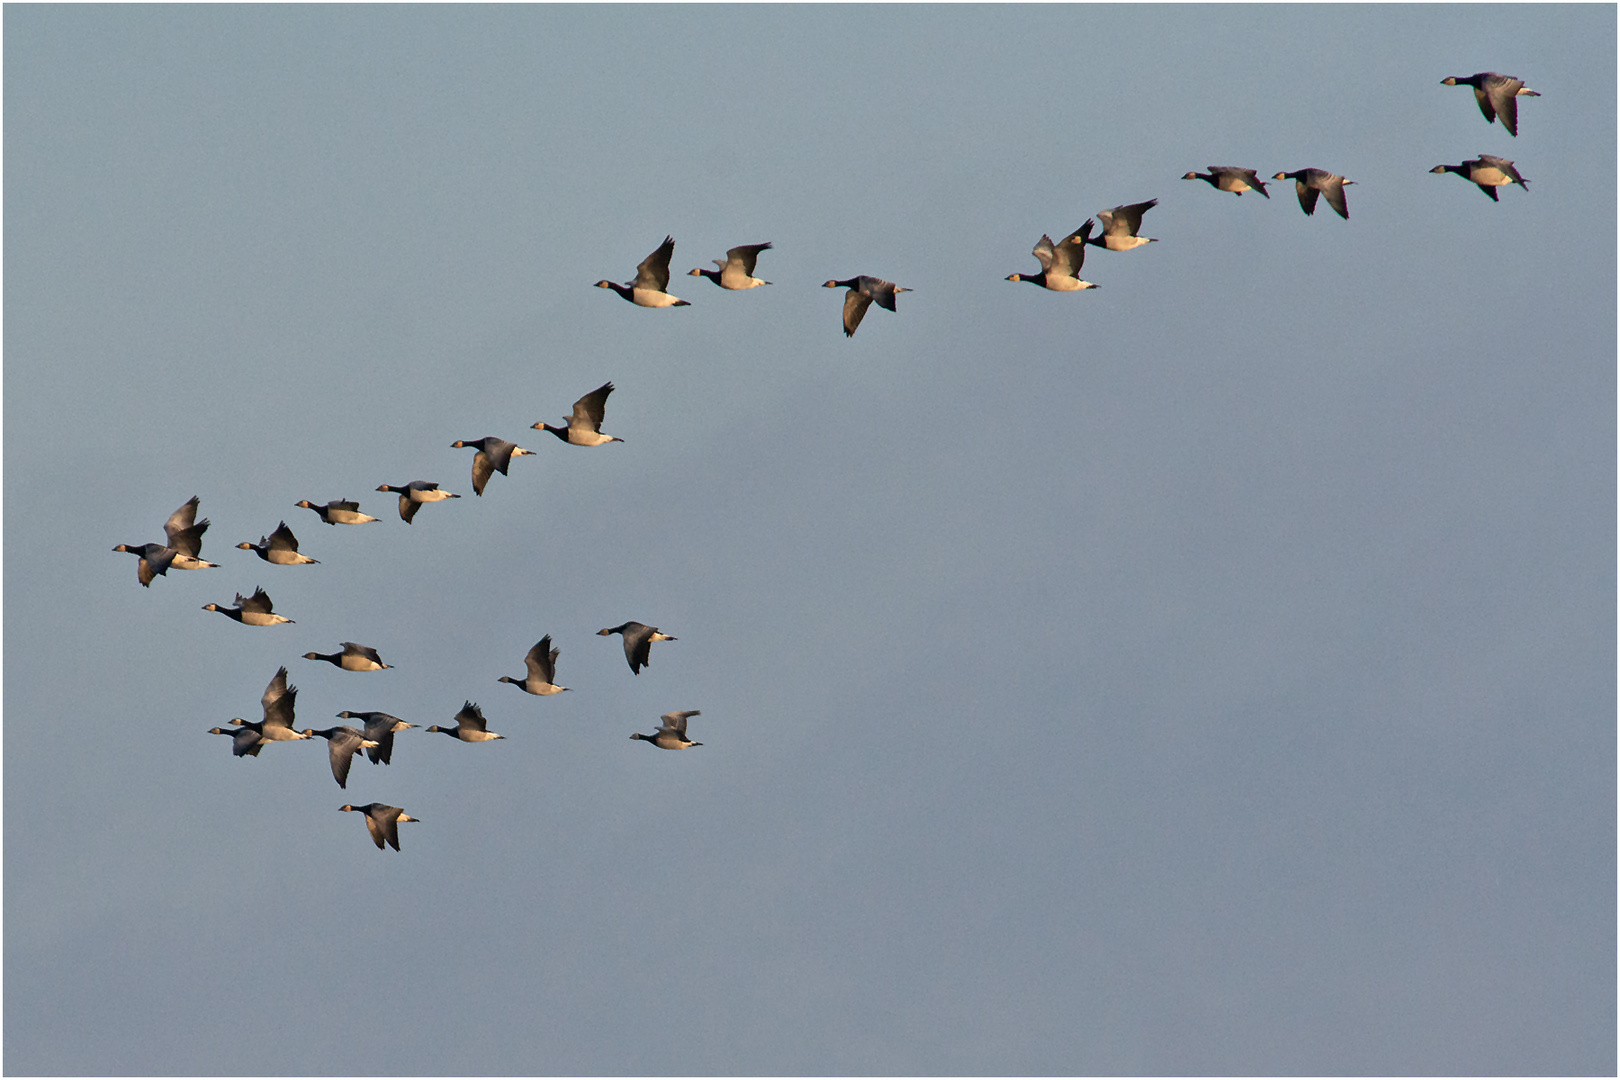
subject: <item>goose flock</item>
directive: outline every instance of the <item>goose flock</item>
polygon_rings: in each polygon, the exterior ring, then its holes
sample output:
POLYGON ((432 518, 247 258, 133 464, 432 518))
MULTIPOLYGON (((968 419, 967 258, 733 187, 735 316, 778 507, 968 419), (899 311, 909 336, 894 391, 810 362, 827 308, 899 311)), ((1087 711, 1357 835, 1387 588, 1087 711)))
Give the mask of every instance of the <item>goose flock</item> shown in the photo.
MULTIPOLYGON (((261 720, 234 719, 207 732, 231 737, 234 757, 257 757, 268 743, 325 738, 333 780, 345 791, 355 757, 364 754, 372 764, 390 764, 395 734, 419 727, 387 713, 340 711, 335 716, 364 725, 298 729, 294 724, 298 688, 288 684, 288 669, 281 665, 261 695, 261 720)), ((1043 234, 1031 252, 1041 266, 1035 274, 1012 273, 1004 280, 1030 283, 1053 292, 1079 292, 1099 287, 1080 277, 1088 246, 1115 252, 1133 251, 1159 239, 1140 235, 1144 217, 1159 201, 1151 199, 1103 210, 1057 242, 1043 234)), ((211 522, 196 517, 200 499, 194 495, 166 519, 163 542, 118 545, 111 550, 137 556, 137 582, 145 588, 170 571, 221 568, 201 557, 201 544, 211 522)), ((1515 77, 1485 72, 1443 79, 1442 86, 1470 85, 1484 118, 1517 138, 1517 97, 1541 96, 1515 77)), ((623 285, 606 279, 594 283, 643 308, 692 306, 667 292, 675 241, 668 237, 637 266, 635 279, 623 285)), ((616 387, 609 381, 578 399, 562 425, 532 424, 570 446, 597 447, 625 440, 602 432, 607 400, 616 387)), ((846 337, 852 337, 872 304, 895 313, 897 295, 911 290, 879 277, 859 275, 826 281, 823 287, 846 289, 840 320, 846 337)), ((1272 181, 1292 179, 1302 212, 1310 217, 1322 197, 1343 220, 1350 216, 1345 190, 1355 182, 1321 168, 1275 172, 1272 181)), ((706 278, 724 290, 742 291, 772 283, 754 276, 759 257, 774 246, 767 242, 732 246, 714 270, 693 268, 688 275, 706 278)), ((494 436, 452 442, 452 449, 475 449, 470 478, 475 496, 482 497, 495 472, 507 477, 512 460, 535 452, 494 436)), ((559 653, 548 632, 524 655, 525 675, 497 679, 536 697, 550 697, 569 690, 555 682, 559 653)), ((1485 154, 1459 164, 1434 166, 1433 174, 1456 173, 1498 202, 1498 187, 1529 184, 1509 159, 1485 154)), ((270 535, 235 545, 274 566, 318 566, 320 561, 300 553, 297 537, 283 519, 270 535)), ((655 626, 628 621, 596 631, 599 636, 620 635, 627 664, 634 676, 649 665, 652 644, 678 640, 655 626)), ((260 586, 249 597, 237 592, 233 608, 210 602, 202 607, 248 627, 269 627, 296 621, 275 612, 270 595, 260 586)), ((376 802, 339 807, 342 812, 361 812, 376 848, 399 847, 398 823, 419 821, 399 807, 376 802)), ((398 517, 409 525, 423 505, 461 498, 432 481, 414 480, 401 485, 380 484, 375 490, 398 495, 398 517)), ((1206 172, 1188 171, 1181 179, 1204 181, 1217 190, 1240 196, 1249 191, 1271 198, 1256 169, 1209 165, 1206 172)), ((305 652, 303 659, 328 662, 344 672, 365 673, 392 670, 373 647, 342 641, 338 653, 305 652)), ((425 727, 463 742, 492 742, 507 737, 490 731, 480 706, 468 699, 454 717, 454 725, 425 727)), ((700 710, 666 712, 654 734, 632 733, 630 738, 665 750, 702 746, 687 736, 688 720, 700 710)), ((327 525, 358 525, 379 521, 346 496, 320 504, 304 499, 294 505, 314 512, 327 525)))

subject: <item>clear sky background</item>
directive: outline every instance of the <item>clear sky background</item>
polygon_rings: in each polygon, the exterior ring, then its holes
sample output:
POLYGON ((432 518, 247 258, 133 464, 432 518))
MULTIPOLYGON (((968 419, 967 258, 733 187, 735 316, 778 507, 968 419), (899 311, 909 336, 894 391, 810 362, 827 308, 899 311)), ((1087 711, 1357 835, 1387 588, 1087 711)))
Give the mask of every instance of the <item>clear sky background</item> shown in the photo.
POLYGON ((8 1073, 1611 1073, 1616 1069, 1615 730, 1616 11, 1592 7, 14 7, 4 11, 5 1069, 8 1073), (344 708, 442 725, 470 698, 506 741, 470 746, 415 730, 337 789, 320 740, 237 760, 207 727, 248 716, 280 664, 299 688, 297 725, 327 727, 344 708), (1037 268, 1030 247, 1116 204, 1156 198, 1140 251, 1089 255, 1090 293, 1056 295, 1002 278, 1037 268), (1351 219, 1302 215, 1289 182, 1238 199, 1181 175, 1214 164, 1346 174, 1351 219), (202 553, 223 566, 137 585, 130 555, 193 493, 212 522, 202 553), (591 282, 621 280, 669 233, 681 310, 637 309, 591 282), (528 429, 610 378, 609 446, 585 451, 528 429), (1516 140, 1440 79, 1485 69, 1526 79, 1516 140), (860 273, 914 288, 845 339, 828 279, 860 273), (1512 157, 1531 184, 1492 203, 1461 178, 1427 172, 1484 153, 1512 157), (542 700, 497 683, 548 632, 570 693, 542 700), (762 289, 730 294, 684 271, 763 240, 762 289), (473 498, 465 440, 488 434, 535 449, 473 498), (601 629, 634 618, 676 635, 637 678, 601 629), (199 609, 262 585, 296 625, 255 630, 199 609), (338 805, 376 800, 420 817, 386 853, 338 805), (274 567, 235 547, 286 520, 320 566, 274 567), (378 486, 417 478, 463 494, 404 525, 378 486), (375 646, 395 670, 357 675, 299 658, 350 639, 375 646), (628 741, 671 709, 699 709, 685 753, 628 741), (348 496, 383 522, 333 529, 292 504, 348 496))

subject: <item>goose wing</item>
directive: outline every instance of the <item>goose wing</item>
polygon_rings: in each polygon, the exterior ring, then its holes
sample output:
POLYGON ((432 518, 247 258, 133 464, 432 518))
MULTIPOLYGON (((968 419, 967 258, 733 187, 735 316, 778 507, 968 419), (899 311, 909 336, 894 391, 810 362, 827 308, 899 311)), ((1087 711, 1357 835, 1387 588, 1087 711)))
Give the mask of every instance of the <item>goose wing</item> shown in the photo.
POLYGON ((637 266, 637 275, 634 282, 634 288, 651 289, 658 292, 666 292, 669 281, 669 267, 675 244, 672 236, 666 236, 666 240, 637 266))
POLYGON ((281 667, 273 678, 261 700, 264 717, 262 726, 291 728, 295 718, 296 687, 289 687, 286 680, 286 667, 281 667))
POLYGON ((665 714, 661 717, 662 723, 661 730, 671 731, 684 737, 686 733, 688 717, 701 715, 701 710, 689 710, 687 711, 675 711, 665 714))
POLYGON ((1055 249, 1051 238, 1044 233, 1031 252, 1038 260, 1044 272, 1050 272, 1055 255, 1055 249))
POLYGON ((473 487, 476 495, 481 496, 486 485, 493 474, 495 466, 491 458, 484 450, 480 449, 476 453, 472 463, 471 478, 473 487))
POLYGON ((248 727, 241 727, 230 733, 233 739, 232 748, 233 756, 257 756, 264 745, 264 741, 258 732, 248 727))
POLYGON ((573 414, 567 420, 569 427, 588 431, 598 434, 605 415, 605 401, 615 388, 613 383, 610 381, 574 402, 573 414))
POLYGON ((486 721, 479 707, 475 704, 467 701, 455 717, 458 727, 479 731, 486 731, 486 721))
POLYGON ((753 276, 759 252, 771 248, 772 244, 768 242, 760 244, 735 246, 727 251, 727 265, 738 267, 745 276, 753 276))
POLYGON ((165 524, 165 531, 172 541, 175 534, 189 528, 194 524, 199 502, 199 496, 194 496, 170 515, 165 524))
POLYGON ((843 325, 846 336, 853 336, 872 301, 872 297, 859 289, 851 288, 847 292, 842 314, 843 325))
POLYGON ((1328 174, 1317 179, 1318 186, 1330 205, 1341 218, 1348 219, 1348 213, 1346 195, 1344 189, 1345 181, 1343 177, 1335 174, 1328 174))
POLYGON ((149 543, 137 552, 140 556, 137 568, 138 582, 147 588, 156 575, 165 575, 175 557, 180 553, 176 549, 162 545, 149 543))
POLYGON ((1100 212, 1097 216, 1101 223, 1105 235, 1136 237, 1141 226, 1143 213, 1157 204, 1157 199, 1152 199, 1145 202, 1118 206, 1109 211, 1100 212))
POLYGON ((525 664, 530 678, 537 678, 547 684, 553 683, 556 660, 560 651, 552 648, 550 635, 546 635, 529 651, 525 658, 525 664))
POLYGON ((1296 178, 1296 192, 1302 209, 1307 216, 1313 215, 1319 195, 1319 189, 1306 181, 1306 177, 1296 178))
POLYGON ((364 658, 378 664, 382 664, 380 656, 375 648, 351 642, 342 642, 341 645, 346 653, 364 658))
MULTIPOLYGON (((262 588, 258 587, 253 595, 245 598, 240 594, 235 595, 238 608, 244 612, 263 614, 272 614, 272 600, 262 588)), ((282 668, 281 676, 283 687, 285 686, 285 668, 282 668)))
POLYGON ((202 536, 210 526, 210 521, 205 518, 200 522, 169 532, 169 545, 179 553, 194 558, 200 558, 200 542, 202 536))
POLYGON ((270 550, 283 550, 295 553, 298 551, 298 541, 286 523, 282 521, 268 539, 268 546, 270 550))
POLYGON ((1058 276, 1078 277, 1084 262, 1087 243, 1096 223, 1090 218, 1083 225, 1064 239, 1056 248, 1050 271, 1058 276))

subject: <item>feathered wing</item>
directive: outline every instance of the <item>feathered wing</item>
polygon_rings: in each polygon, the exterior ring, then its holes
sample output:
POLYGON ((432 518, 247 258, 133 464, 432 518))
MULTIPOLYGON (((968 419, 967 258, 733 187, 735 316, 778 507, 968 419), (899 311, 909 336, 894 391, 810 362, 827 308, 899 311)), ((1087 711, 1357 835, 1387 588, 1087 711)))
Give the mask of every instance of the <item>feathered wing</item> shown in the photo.
POLYGON ((614 384, 610 381, 588 394, 583 396, 575 402, 572 415, 568 419, 568 426, 576 428, 588 428, 591 432, 599 434, 605 414, 605 403, 609 394, 615 389, 614 384))
POLYGON ((486 731, 486 721, 479 707, 475 704, 467 701, 455 717, 458 727, 463 727, 473 730, 486 731))
POLYGON ((1049 272, 1052 268, 1053 261, 1055 256, 1055 249, 1051 238, 1044 233, 1033 249, 1032 254, 1036 257, 1040 264, 1043 272, 1049 272))
POLYGON ((494 472, 495 466, 490 456, 483 450, 478 450, 473 460, 471 475, 472 485, 476 495, 481 496, 486 485, 494 472))
POLYGON ((297 688, 288 686, 286 666, 281 666, 271 680, 261 699, 265 726, 277 726, 291 728, 294 720, 297 688))
POLYGON ((634 288, 649 289, 659 292, 666 292, 669 281, 669 267, 675 244, 672 236, 666 236, 666 240, 637 266, 637 275, 634 282, 634 288))
POLYGON ((165 525, 165 531, 172 541, 175 534, 189 528, 193 525, 200 500, 198 496, 194 496, 170 515, 165 525))
POLYGON ((1157 204, 1157 198, 1142 203, 1122 205, 1098 214, 1105 235, 1123 236, 1136 237, 1142 224, 1142 215, 1157 204))
POLYGON ((843 309, 843 326, 847 337, 853 336, 872 301, 870 296, 856 289, 848 289, 843 309))
POLYGON ((537 678, 547 684, 552 684, 554 680, 555 663, 560 651, 552 648, 550 635, 545 635, 528 653, 524 659, 530 678, 537 678))
POLYGON ((1330 206, 1344 219, 1348 220, 1348 211, 1343 177, 1332 175, 1320 181, 1322 193, 1326 198, 1330 206))
POLYGON ((1318 188, 1309 185, 1302 179, 1296 181, 1296 192, 1302 209, 1307 216, 1313 215, 1319 195, 1318 188))
POLYGON ((748 276, 752 276, 755 270, 759 252, 772 247, 771 243, 751 245, 741 245, 727 250, 727 261, 740 267, 743 273, 748 276))
POLYGON ((701 715, 701 710, 689 710, 687 711, 676 711, 665 714, 660 718, 663 722, 662 729, 674 732, 684 738, 686 734, 688 717, 701 715))
POLYGON ((298 541, 286 523, 282 521, 268 539, 268 547, 272 550, 284 550, 296 553, 298 549, 298 541))
MULTIPOLYGON (((245 613, 272 614, 272 604, 271 599, 261 587, 257 587, 255 593, 250 597, 245 598, 240 594, 235 595, 237 606, 245 613)), ((281 672, 281 676, 283 687, 285 686, 285 667, 281 672)))

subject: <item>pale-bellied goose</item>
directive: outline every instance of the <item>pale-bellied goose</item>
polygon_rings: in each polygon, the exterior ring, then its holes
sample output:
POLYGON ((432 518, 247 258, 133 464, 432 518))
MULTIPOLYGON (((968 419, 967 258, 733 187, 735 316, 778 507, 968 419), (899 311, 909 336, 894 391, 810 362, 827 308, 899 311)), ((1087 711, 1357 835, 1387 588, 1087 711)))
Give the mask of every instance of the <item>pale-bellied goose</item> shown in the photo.
POLYGON ((1537 92, 1526 87, 1521 79, 1492 72, 1482 72, 1466 77, 1449 77, 1442 80, 1442 86, 1468 85, 1472 87, 1479 107, 1486 120, 1492 122, 1499 119, 1510 135, 1516 137, 1517 131, 1516 96, 1541 96, 1537 92))
POLYGON ((660 748, 671 749, 683 749, 704 744, 688 740, 686 735, 687 721, 689 717, 701 715, 699 710, 669 712, 663 715, 661 727, 652 735, 633 733, 629 738, 649 742, 660 748))
POLYGON ((1041 272, 1033 275, 1015 273, 1007 276, 1008 281, 1026 281, 1052 291, 1076 291, 1099 287, 1094 284, 1080 279, 1078 275, 1085 259, 1085 247, 1096 224, 1092 219, 1087 219, 1084 225, 1055 246, 1049 236, 1043 234, 1032 252, 1042 266, 1041 272))
POLYGON ((442 727, 435 725, 427 727, 426 732, 441 732, 465 742, 479 742, 505 738, 503 736, 487 731, 485 719, 478 705, 467 701, 455 717, 457 726, 453 728, 442 727))
POLYGON ((317 513, 322 521, 330 525, 341 524, 357 524, 377 521, 378 519, 360 512, 357 502, 345 499, 330 500, 325 505, 317 505, 308 500, 300 500, 295 506, 309 509, 317 513))
POLYGON ((321 654, 313 651, 302 655, 306 659, 327 661, 347 671, 366 672, 391 668, 393 666, 382 662, 375 648, 370 647, 351 642, 342 642, 342 651, 334 654, 321 654))
POLYGON ((726 260, 713 260, 719 269, 714 271, 698 268, 689 271, 689 276, 703 276, 723 288, 730 290, 747 289, 772 283, 752 277, 759 252, 772 248, 772 243, 736 246, 728 250, 726 260))
POLYGON ((174 548, 154 542, 140 545, 119 544, 110 550, 117 552, 125 552, 134 554, 138 556, 137 579, 142 586, 148 587, 156 574, 165 576, 179 553, 174 548))
POLYGON ((689 306, 689 302, 677 298, 667 293, 669 278, 669 266, 675 243, 672 236, 667 236, 665 241, 652 253, 638 265, 636 278, 630 284, 622 285, 606 280, 596 282, 596 287, 612 289, 622 297, 639 306, 655 308, 679 306, 689 306))
POLYGON ((400 851, 397 823, 402 822, 416 822, 420 820, 405 814, 401 808, 375 802, 359 806, 345 804, 338 809, 344 812, 360 812, 364 815, 369 832, 379 850, 384 848, 385 841, 397 851, 400 851))
POLYGON ((516 456, 531 455, 535 452, 519 447, 515 444, 493 436, 487 436, 477 440, 458 440, 451 444, 452 448, 475 448, 476 452, 472 468, 472 481, 476 496, 481 496, 485 486, 495 471, 508 476, 508 466, 511 458, 516 456))
POLYGON ((622 634, 625 655, 633 674, 638 674, 641 667, 649 664, 650 644, 659 641, 673 641, 678 639, 659 632, 658 628, 645 625, 634 621, 630 621, 615 627, 598 630, 598 636, 607 636, 616 633, 622 634))
POLYGON ((539 696, 548 696, 570 689, 553 683, 556 660, 560 651, 552 648, 550 635, 546 635, 532 647, 525 657, 527 676, 522 679, 505 676, 499 678, 499 682, 513 684, 531 694, 539 696))
POLYGON ((600 429, 605 413, 605 403, 608 396, 616 388, 610 381, 574 402, 573 414, 566 418, 566 426, 552 426, 542 421, 531 425, 535 429, 548 431, 567 443, 580 446, 596 446, 623 440, 617 437, 603 435, 600 429))
POLYGON ((210 526, 208 518, 198 522, 194 519, 200 499, 195 495, 170 516, 165 524, 168 546, 174 548, 177 553, 169 569, 188 570, 207 568, 217 568, 217 564, 200 559, 200 545, 202 536, 210 526))
POLYGON ((346 783, 354 756, 363 750, 377 747, 377 742, 355 728, 344 726, 336 726, 328 729, 305 729, 305 736, 320 736, 329 740, 329 759, 333 775, 340 787, 346 790, 346 783))
POLYGON ((262 721, 255 722, 237 718, 230 721, 256 733, 264 742, 301 740, 311 738, 311 732, 295 730, 292 725, 295 718, 295 702, 298 691, 296 687, 289 687, 287 683, 287 669, 283 665, 270 682, 261 698, 262 721))
POLYGON ((209 734, 226 735, 233 738, 233 756, 257 756, 266 743, 257 731, 249 727, 227 729, 220 727, 215 727, 208 730, 209 734))
POLYGON ((262 559, 273 564, 282 565, 315 564, 319 561, 298 553, 298 540, 283 520, 268 538, 262 537, 260 543, 256 545, 250 542, 243 542, 236 545, 239 549, 252 550, 262 559))
POLYGON ((879 306, 891 311, 896 311, 895 298, 897 294, 914 290, 898 286, 884 279, 863 275, 842 280, 830 280, 824 283, 825 288, 848 288, 843 308, 842 319, 846 337, 852 337, 870 305, 875 301, 879 306))
POLYGON ((1103 231, 1101 236, 1087 239, 1087 243, 1112 251, 1126 251, 1156 241, 1156 238, 1147 238, 1138 236, 1143 214, 1157 204, 1156 198, 1141 203, 1119 205, 1110 210, 1099 212, 1097 216, 1103 231))
POLYGON ((366 753, 373 763, 390 764, 394 733, 417 727, 387 713, 374 711, 358 713, 347 711, 336 714, 338 718, 362 720, 365 725, 365 738, 375 741, 376 746, 367 748, 366 753))
POLYGON ((461 496, 440 489, 438 483, 417 480, 402 487, 381 484, 376 490, 397 493, 399 497, 399 514, 402 520, 409 525, 422 504, 456 498, 461 496))
POLYGON ((211 603, 203 606, 202 610, 219 612, 240 623, 253 626, 269 626, 281 623, 291 623, 295 621, 273 613, 271 599, 260 586, 251 597, 244 598, 240 593, 236 594, 236 608, 227 608, 211 603))
POLYGON ((1459 165, 1439 165, 1429 171, 1436 174, 1455 173, 1475 184, 1483 192, 1494 201, 1499 201, 1496 187, 1517 184, 1527 190, 1527 181, 1517 172, 1513 161, 1490 155, 1481 154, 1478 158, 1463 162, 1459 165))
POLYGON ((1348 212, 1345 194, 1343 188, 1356 182, 1315 167, 1290 172, 1280 171, 1272 178, 1276 180, 1291 179, 1295 181, 1297 195, 1302 209, 1307 216, 1313 215, 1319 194, 1325 196, 1329 204, 1340 217, 1348 220, 1348 212))
POLYGON ((1182 176, 1184 180, 1204 180, 1219 190, 1229 192, 1241 197, 1244 191, 1254 190, 1269 200, 1265 183, 1259 180, 1256 170, 1227 166, 1208 166, 1209 173, 1205 174, 1192 171, 1182 176))

